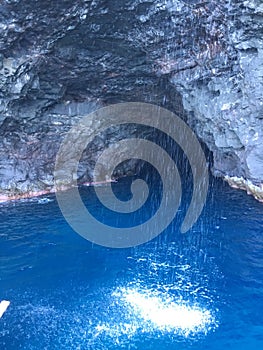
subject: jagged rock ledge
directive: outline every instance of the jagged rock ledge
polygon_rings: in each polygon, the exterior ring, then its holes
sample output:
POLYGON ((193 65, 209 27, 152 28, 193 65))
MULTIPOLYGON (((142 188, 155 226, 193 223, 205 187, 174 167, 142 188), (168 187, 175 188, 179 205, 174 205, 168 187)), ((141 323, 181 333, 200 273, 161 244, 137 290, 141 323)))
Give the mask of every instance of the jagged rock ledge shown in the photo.
POLYGON ((246 194, 252 195, 255 197, 254 198, 263 203, 263 183, 259 184, 261 185, 257 185, 253 184, 250 180, 247 180, 241 177, 234 177, 226 176, 225 175, 224 180, 227 181, 230 186, 237 189, 245 190, 248 193, 246 194))
MULTIPOLYGON (((24 192, 8 192, 0 194, 0 204, 3 203, 15 200, 26 199, 37 197, 54 193, 56 193, 57 189, 53 186, 48 188, 44 190, 39 191, 39 190, 24 192)), ((110 183, 117 182, 117 180, 112 179, 114 180, 110 180, 98 182, 87 182, 80 185, 82 186, 95 186, 106 185, 110 183)), ((73 187, 69 184, 65 185, 60 185, 59 190, 60 191, 66 191, 73 187)))
POLYGON ((37 197, 55 192, 54 188, 49 190, 39 191, 33 192, 21 193, 13 194, 15 193, 10 193, 0 194, 0 203, 3 203, 15 200, 32 198, 37 197))

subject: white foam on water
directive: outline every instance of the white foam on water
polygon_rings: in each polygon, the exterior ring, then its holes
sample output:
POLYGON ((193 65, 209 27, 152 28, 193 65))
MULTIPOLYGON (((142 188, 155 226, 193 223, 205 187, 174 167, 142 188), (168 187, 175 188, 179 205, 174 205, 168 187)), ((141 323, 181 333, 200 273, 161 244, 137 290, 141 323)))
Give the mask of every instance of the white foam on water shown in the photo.
POLYGON ((44 197, 45 198, 41 198, 37 200, 37 203, 40 204, 46 204, 54 201, 54 199, 52 199, 44 197))

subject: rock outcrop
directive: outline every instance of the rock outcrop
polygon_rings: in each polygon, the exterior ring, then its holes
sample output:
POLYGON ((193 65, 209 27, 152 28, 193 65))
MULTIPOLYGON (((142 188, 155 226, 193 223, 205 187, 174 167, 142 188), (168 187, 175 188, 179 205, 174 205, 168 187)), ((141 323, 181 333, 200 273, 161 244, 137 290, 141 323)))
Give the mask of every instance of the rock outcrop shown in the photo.
POLYGON ((207 18, 204 22, 208 32, 210 26, 210 38, 206 41, 204 51, 199 50, 195 65, 190 66, 185 70, 172 73, 171 80, 181 92, 185 109, 189 112, 189 122, 193 125, 199 137, 205 141, 214 156, 213 170, 215 175, 223 176, 231 185, 245 189, 259 200, 263 200, 263 63, 263 43, 262 39, 263 27, 263 6, 262 1, 238 1, 228 2, 222 1, 213 8, 209 10, 210 1, 199 8, 203 16, 207 18))
MULTIPOLYGON (((213 171, 215 175, 248 181, 257 189, 263 182, 263 98, 262 94, 263 58, 263 6, 261 1, 234 1, 156 0, 79 0, 75 1, 65 0, 56 1, 40 0, 3 0, 0 5, 0 177, 1 196, 10 196, 32 192, 51 190, 53 185, 53 173, 55 157, 62 138, 72 125, 84 114, 106 104, 129 101, 143 101, 165 106, 185 118, 200 138, 214 154, 213 171)), ((114 141, 123 137, 129 132, 125 129, 110 131, 108 136, 99 137, 85 157, 86 172, 79 175, 85 182, 92 178, 92 166, 97 153, 107 145, 109 135, 114 141)), ((130 129, 129 133, 139 133, 134 129, 130 129)))

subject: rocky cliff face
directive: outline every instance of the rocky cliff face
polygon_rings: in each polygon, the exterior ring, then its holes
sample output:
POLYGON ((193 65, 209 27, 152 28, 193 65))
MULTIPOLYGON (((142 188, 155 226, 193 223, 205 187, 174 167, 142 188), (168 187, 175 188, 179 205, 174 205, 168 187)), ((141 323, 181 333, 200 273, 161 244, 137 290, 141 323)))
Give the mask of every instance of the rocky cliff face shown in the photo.
MULTIPOLYGON (((213 171, 216 175, 227 176, 234 183, 255 184, 257 194, 263 181, 263 147, 261 142, 263 134, 263 99, 262 95, 263 55, 263 4, 259 1, 233 1, 158 0, 79 0, 75 1, 21 0, 2 0, 0 7, 0 95, 0 182, 1 192, 5 196, 32 191, 49 190, 53 187, 54 160, 62 137, 81 116, 103 105, 127 101, 143 101, 162 105, 187 118, 188 122, 213 153, 214 159, 213 171)), ((85 160, 87 171, 80 176, 86 181, 92 178, 92 165, 97 153, 108 143, 109 134, 98 138, 93 148, 87 152, 85 160)), ((128 130, 110 130, 110 137, 116 140, 126 136, 128 130)), ((130 129, 129 133, 138 133, 137 129, 130 129)))
POLYGON ((212 2, 208 2, 199 8, 202 16, 207 18, 205 22, 208 33, 210 26, 210 38, 205 40, 205 49, 197 54, 199 61, 195 59, 196 65, 188 68, 184 71, 172 72, 171 80, 182 94, 184 107, 189 113, 189 122, 193 124, 197 133, 206 143, 213 152, 214 158, 213 170, 216 175, 223 176, 231 185, 245 189, 253 194, 259 199, 263 199, 263 96, 263 43, 262 39, 263 27, 263 2, 259 1, 224 1, 209 10, 212 2))

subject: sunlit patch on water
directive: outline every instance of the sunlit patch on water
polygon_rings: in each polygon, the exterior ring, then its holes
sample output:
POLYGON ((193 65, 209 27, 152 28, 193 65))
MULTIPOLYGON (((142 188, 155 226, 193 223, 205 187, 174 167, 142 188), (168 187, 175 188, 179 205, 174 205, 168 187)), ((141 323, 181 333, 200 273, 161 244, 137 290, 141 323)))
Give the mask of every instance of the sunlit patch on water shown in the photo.
MULTIPOLYGON (((54 287, 43 291, 31 286, 26 289, 20 290, 16 288, 3 296, 10 300, 11 304, 0 325, 0 349, 19 348, 24 341, 26 350, 35 350, 36 348, 49 349, 51 342, 53 350, 84 349, 96 350, 113 349, 142 349, 141 344, 147 344, 144 348, 163 350, 164 349, 176 349, 178 344, 185 344, 190 346, 194 342, 203 341, 207 334, 216 330, 221 322, 216 290, 213 290, 213 280, 218 281, 220 276, 215 263, 209 257, 204 261, 200 252, 187 255, 184 251, 177 252, 176 244, 170 244, 169 248, 164 249, 152 247, 150 253, 146 249, 126 258, 128 262, 125 266, 124 273, 115 280, 110 279, 103 285, 101 278, 105 275, 99 275, 100 269, 96 269, 96 276, 92 275, 96 284, 86 282, 91 278, 85 274, 85 282, 66 279, 60 284, 55 283, 54 287), (4 344, 1 348, 1 338, 4 344)), ((58 260, 51 260, 53 267, 58 260)), ((53 278, 48 269, 49 279, 53 278)))
POLYGON ((127 349, 130 343, 139 344, 142 340, 153 341, 159 339, 165 342, 197 341, 207 335, 207 333, 216 329, 218 325, 218 316, 213 304, 209 302, 204 305, 202 297, 197 294, 195 300, 185 301, 186 297, 181 294, 175 294, 164 284, 161 290, 149 287, 143 287, 140 282, 136 284, 130 283, 119 287, 95 289, 92 294, 89 287, 79 288, 74 288, 70 291, 74 294, 70 297, 69 291, 59 289, 42 300, 35 300, 35 294, 31 291, 27 294, 19 296, 6 315, 4 328, 0 331, 0 335, 13 344, 20 343, 22 339, 30 337, 30 341, 26 341, 28 350, 35 349, 36 342, 40 342, 43 349, 52 341, 53 349, 79 349, 86 348, 99 350, 112 348, 116 345, 120 348, 127 349), (17 335, 9 332, 13 329, 18 329, 17 335), (26 300, 31 300, 30 305, 26 300), (23 330, 20 328, 23 323, 23 330))
POLYGON ((212 323, 216 323, 209 310, 199 308, 196 306, 192 306, 185 304, 182 302, 174 302, 167 295, 161 296, 149 296, 147 291, 141 292, 135 290, 129 289, 124 291, 123 296, 125 300, 134 310, 135 314, 145 322, 150 322, 154 328, 164 331, 180 333, 186 336, 191 332, 202 332, 206 333, 209 329, 212 323))
POLYGON ((141 290, 130 288, 120 288, 111 295, 116 299, 116 303, 124 313, 121 317, 121 322, 100 324, 96 327, 97 331, 97 335, 104 333, 116 337, 123 335, 131 337, 138 333, 153 333, 160 332, 164 335, 169 333, 175 336, 182 336, 186 338, 194 336, 201 333, 205 335, 210 331, 217 327, 217 321, 212 311, 197 305, 192 305, 182 300, 173 300, 168 293, 155 293, 149 289, 141 290))

